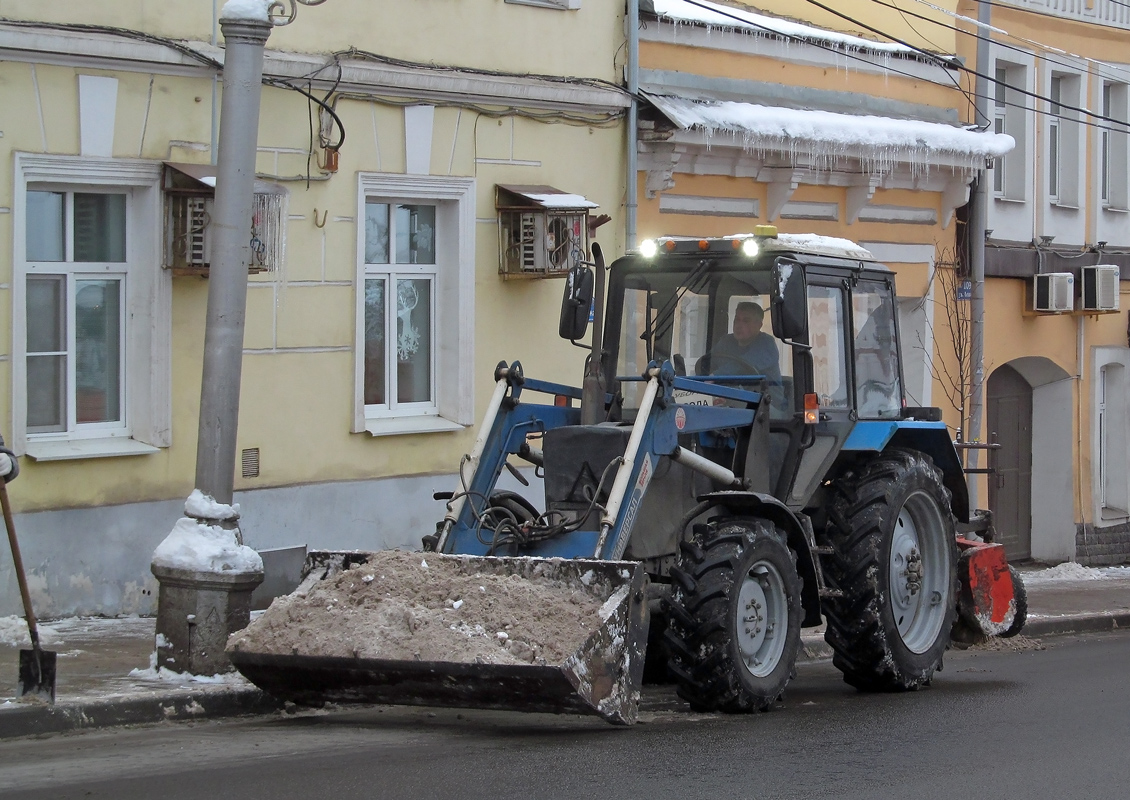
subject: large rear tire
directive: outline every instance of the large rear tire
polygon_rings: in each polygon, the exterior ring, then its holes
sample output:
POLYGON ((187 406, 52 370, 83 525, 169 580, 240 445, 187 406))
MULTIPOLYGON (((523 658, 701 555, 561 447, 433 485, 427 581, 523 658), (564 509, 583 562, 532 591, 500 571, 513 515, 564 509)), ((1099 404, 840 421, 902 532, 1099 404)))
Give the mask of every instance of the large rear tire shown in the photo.
POLYGON ((836 481, 828 512, 829 524, 823 542, 833 551, 824 558, 824 574, 830 588, 838 589, 842 596, 825 599, 826 640, 833 650, 833 662, 849 685, 868 691, 914 690, 929 683, 935 670, 940 670, 956 612, 957 580, 957 553, 950 497, 932 460, 918 451, 891 449, 836 481))
POLYGON ((780 696, 795 673, 795 661, 800 648, 801 589, 792 552, 787 547, 783 533, 767 520, 730 519, 696 526, 691 541, 682 543, 676 566, 672 569, 673 589, 669 606, 669 626, 665 635, 671 672, 676 681, 678 694, 697 711, 747 712, 768 709, 780 696))

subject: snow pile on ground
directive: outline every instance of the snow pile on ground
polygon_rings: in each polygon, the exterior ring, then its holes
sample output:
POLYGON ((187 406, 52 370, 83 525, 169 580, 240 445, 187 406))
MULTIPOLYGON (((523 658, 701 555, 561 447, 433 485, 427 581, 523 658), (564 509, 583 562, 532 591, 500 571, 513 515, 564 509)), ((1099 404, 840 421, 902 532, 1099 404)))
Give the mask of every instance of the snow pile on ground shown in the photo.
POLYGON ((499 664, 560 664, 603 624, 601 609, 613 594, 613 587, 590 571, 580 576, 560 577, 570 571, 554 561, 515 559, 506 566, 494 560, 382 550, 365 563, 315 584, 305 596, 296 594, 276 599, 263 616, 229 638, 228 652, 499 664))
POLYGON ((269 21, 268 9, 272 0, 228 0, 221 9, 219 19, 224 20, 246 19, 265 22, 269 21))
MULTIPOLYGON (((0 644, 21 647, 30 647, 31 643, 26 620, 21 616, 10 616, 0 617, 0 644)), ((41 624, 37 624, 39 638, 42 645, 52 644, 61 641, 57 632, 54 628, 41 624)))
POLYGON ((1072 562, 1066 562, 1048 569, 1022 573, 1022 579, 1025 585, 1065 581, 1087 581, 1111 579, 1130 579, 1130 566, 1096 567, 1088 567, 1072 562))
POLYGON ((171 532, 154 551, 152 563, 158 566, 209 573, 241 573, 260 572, 264 569, 262 559, 255 550, 238 542, 234 531, 203 524, 194 519, 185 517, 178 520, 171 532))
POLYGON ((227 520, 237 518, 240 510, 238 504, 228 505, 219 503, 212 497, 203 493, 198 489, 194 489, 186 501, 185 506, 185 512, 186 516, 202 519, 217 520, 227 520))
POLYGON ((129 677, 144 680, 178 683, 229 684, 238 685, 244 685, 248 682, 237 672, 218 674, 209 676, 195 675, 185 672, 176 672, 166 668, 157 666, 158 655, 155 651, 150 654, 149 661, 149 667, 144 669, 136 668, 129 672, 129 677))

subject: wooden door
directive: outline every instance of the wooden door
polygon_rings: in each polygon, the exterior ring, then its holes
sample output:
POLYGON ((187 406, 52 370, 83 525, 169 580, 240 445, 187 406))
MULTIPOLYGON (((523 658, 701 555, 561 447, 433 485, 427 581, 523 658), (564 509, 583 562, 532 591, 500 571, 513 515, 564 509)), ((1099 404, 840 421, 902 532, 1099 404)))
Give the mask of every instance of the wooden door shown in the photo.
POLYGON ((993 512, 998 541, 1004 544, 1010 561, 1026 559, 1031 557, 1032 398, 1032 388, 1017 371, 1006 365, 994 371, 988 380, 987 419, 989 432, 995 432, 1001 446, 996 455, 997 474, 988 476, 989 505, 993 512))

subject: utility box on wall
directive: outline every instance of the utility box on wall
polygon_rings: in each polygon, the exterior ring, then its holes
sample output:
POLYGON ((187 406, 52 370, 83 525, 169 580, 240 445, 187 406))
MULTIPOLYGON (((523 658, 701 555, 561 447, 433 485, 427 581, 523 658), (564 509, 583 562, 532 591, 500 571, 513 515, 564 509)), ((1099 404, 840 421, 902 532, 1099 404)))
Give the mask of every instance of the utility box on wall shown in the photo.
POLYGON ((499 228, 500 274, 505 278, 538 278, 564 276, 572 267, 588 258, 588 211, 599 206, 580 195, 563 192, 550 186, 496 185, 496 208, 499 214, 499 228))

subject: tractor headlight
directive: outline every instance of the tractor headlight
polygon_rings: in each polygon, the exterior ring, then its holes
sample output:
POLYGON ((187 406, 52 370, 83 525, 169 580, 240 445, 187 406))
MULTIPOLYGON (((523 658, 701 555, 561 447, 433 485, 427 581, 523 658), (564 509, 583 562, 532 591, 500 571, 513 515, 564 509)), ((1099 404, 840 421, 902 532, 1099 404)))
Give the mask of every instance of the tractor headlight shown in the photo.
POLYGON ((750 238, 742 242, 742 251, 744 255, 751 258, 756 257, 759 252, 759 245, 755 239, 750 238))
POLYGON ((646 258, 652 258, 658 253, 658 246, 655 240, 650 239, 646 239, 641 241, 638 248, 640 255, 646 258))

